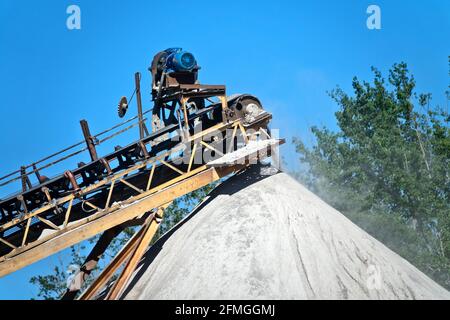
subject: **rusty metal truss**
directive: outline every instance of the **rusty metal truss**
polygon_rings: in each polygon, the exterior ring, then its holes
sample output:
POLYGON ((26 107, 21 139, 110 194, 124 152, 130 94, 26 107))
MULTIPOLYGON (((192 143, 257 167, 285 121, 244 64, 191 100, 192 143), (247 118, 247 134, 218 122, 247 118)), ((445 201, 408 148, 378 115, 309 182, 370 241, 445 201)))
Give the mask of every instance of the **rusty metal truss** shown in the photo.
MULTIPOLYGON (((84 140, 5 176, 0 178, 0 187, 16 182, 21 182, 22 191, 0 200, 0 277, 8 274, 100 233, 103 233, 89 256, 80 275, 84 279, 95 266, 99 258, 111 241, 116 236, 127 226, 138 225, 142 227, 82 297, 86 299, 92 298, 105 284, 121 265, 126 265, 108 294, 109 299, 117 299, 156 232, 166 207, 177 198, 245 168, 253 163, 270 155, 272 148, 285 140, 273 140, 267 127, 272 115, 263 110, 258 99, 249 95, 242 95, 227 100, 225 86, 217 86, 194 84, 178 84, 159 97, 154 109, 143 112, 140 94, 140 74, 135 74, 138 115, 95 135, 91 134, 88 124, 84 119, 80 122, 84 140), (114 152, 102 157, 98 155, 97 146, 135 127, 139 127, 139 139, 124 147, 117 146, 114 152), (50 179, 43 175, 42 171, 87 151, 91 160, 50 179), (152 112, 152 133, 147 130, 145 117, 152 112)), ((73 299, 79 289, 69 289, 64 298, 73 299)))

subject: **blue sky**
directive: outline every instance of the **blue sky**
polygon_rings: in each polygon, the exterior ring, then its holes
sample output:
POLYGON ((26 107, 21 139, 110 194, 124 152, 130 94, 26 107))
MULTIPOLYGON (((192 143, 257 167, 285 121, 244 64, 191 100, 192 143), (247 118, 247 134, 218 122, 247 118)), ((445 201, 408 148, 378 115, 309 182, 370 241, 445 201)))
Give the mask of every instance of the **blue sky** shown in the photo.
MULTIPOLYGON (((202 1, 130 1, 82 0, 34 1, 0 0, 0 60, 1 126, 0 145, 2 152, 0 176, 81 139, 78 119, 86 118, 96 133, 117 122, 116 107, 119 98, 132 92, 134 71, 142 72, 144 106, 151 107, 148 91, 150 80, 147 69, 155 52, 170 47, 179 46, 193 52, 202 68, 200 82, 211 84, 226 84, 228 93, 249 92, 259 97, 266 108, 274 114, 273 128, 280 128, 281 135, 289 140, 295 135, 311 142, 308 128, 313 125, 335 126, 334 113, 338 108, 325 93, 338 85, 349 92, 352 76, 371 80, 370 66, 375 66, 385 73, 394 62, 406 61, 416 78, 419 91, 433 93, 435 103, 443 106, 447 103, 444 93, 448 85, 448 56, 450 52, 450 0, 409 1, 352 0, 340 1, 226 1, 222 2, 202 1), (366 26, 366 9, 371 3, 381 7, 382 30, 369 30, 366 26), (66 25, 66 8, 73 3, 81 8, 81 30, 67 30, 66 25)), ((0 279, 0 299, 11 298, 28 299, 36 293, 27 280, 33 275, 50 272, 62 253, 0 279)), ((292 146, 285 146, 283 152, 290 169, 299 167, 292 146)))

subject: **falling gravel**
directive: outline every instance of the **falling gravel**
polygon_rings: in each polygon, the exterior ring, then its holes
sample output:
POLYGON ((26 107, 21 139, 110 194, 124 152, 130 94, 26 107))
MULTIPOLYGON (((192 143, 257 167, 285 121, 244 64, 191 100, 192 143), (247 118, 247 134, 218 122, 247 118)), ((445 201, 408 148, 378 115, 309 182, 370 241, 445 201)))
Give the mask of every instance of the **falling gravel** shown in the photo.
POLYGON ((228 180, 215 189, 209 197, 185 219, 149 249, 123 294, 124 299, 450 299, 449 293, 405 260, 369 235, 285 173, 270 174, 266 167, 254 167, 228 180))

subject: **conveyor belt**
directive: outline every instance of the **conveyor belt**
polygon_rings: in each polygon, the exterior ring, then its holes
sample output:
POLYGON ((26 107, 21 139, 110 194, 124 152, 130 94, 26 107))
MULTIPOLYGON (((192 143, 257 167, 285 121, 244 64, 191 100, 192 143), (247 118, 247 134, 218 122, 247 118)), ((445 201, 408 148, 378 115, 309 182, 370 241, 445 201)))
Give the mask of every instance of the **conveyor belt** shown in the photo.
MULTIPOLYGON (((137 156, 132 163, 127 163, 127 166, 98 175, 92 184, 80 184, 78 190, 67 188, 67 194, 62 193, 50 202, 44 202, 40 206, 6 222, 1 227, 3 234, 0 245, 0 276, 13 271, 36 260, 40 256, 47 256, 54 253, 57 248, 66 247, 81 240, 78 236, 57 246, 49 245, 52 249, 42 250, 42 246, 51 243, 64 235, 81 226, 118 210, 124 205, 132 203, 189 179, 208 170, 203 156, 200 156, 200 162, 195 162, 196 155, 208 152, 216 153, 216 157, 222 156, 218 150, 235 151, 249 140, 246 131, 251 129, 255 132, 266 127, 271 117, 269 113, 264 113, 251 124, 244 127, 240 120, 216 124, 185 141, 174 145, 168 150, 157 155, 137 156), (179 148, 189 146, 188 151, 180 154, 179 148), (233 140, 231 149, 222 147, 233 140), (211 132, 216 132, 214 140, 210 138, 211 132), (221 139, 217 139, 217 132, 220 132, 221 139), (174 154, 178 154, 178 158, 170 158, 174 154)), ((104 158, 110 159, 124 155, 123 150, 129 153, 137 149, 138 143, 134 143, 104 158)), ((190 188, 182 190, 189 192, 203 186, 195 183, 191 184, 187 182, 190 188)), ((137 216, 154 208, 150 206, 135 212, 137 216)), ((94 229, 95 234, 112 227, 108 225, 94 229)), ((172 195, 166 195, 164 200, 171 199, 172 195)), ((48 182, 47 186, 63 177, 48 182)), ((82 229, 81 233, 85 236, 87 231, 82 229)), ((92 167, 92 162, 84 168, 92 167)), ((40 189, 35 188, 35 193, 40 189)))

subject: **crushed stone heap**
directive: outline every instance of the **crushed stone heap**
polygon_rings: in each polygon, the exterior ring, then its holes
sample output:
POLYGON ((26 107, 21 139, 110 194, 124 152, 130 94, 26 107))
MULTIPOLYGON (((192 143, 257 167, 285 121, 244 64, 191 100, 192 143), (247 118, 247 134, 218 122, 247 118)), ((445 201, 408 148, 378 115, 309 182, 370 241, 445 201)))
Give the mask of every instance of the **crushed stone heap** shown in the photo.
POLYGON ((155 244, 147 253, 124 292, 123 298, 128 299, 450 299, 450 294, 408 262, 376 240, 285 173, 270 175, 260 175, 264 167, 256 166, 226 181, 214 190, 208 198, 185 219, 155 244))

